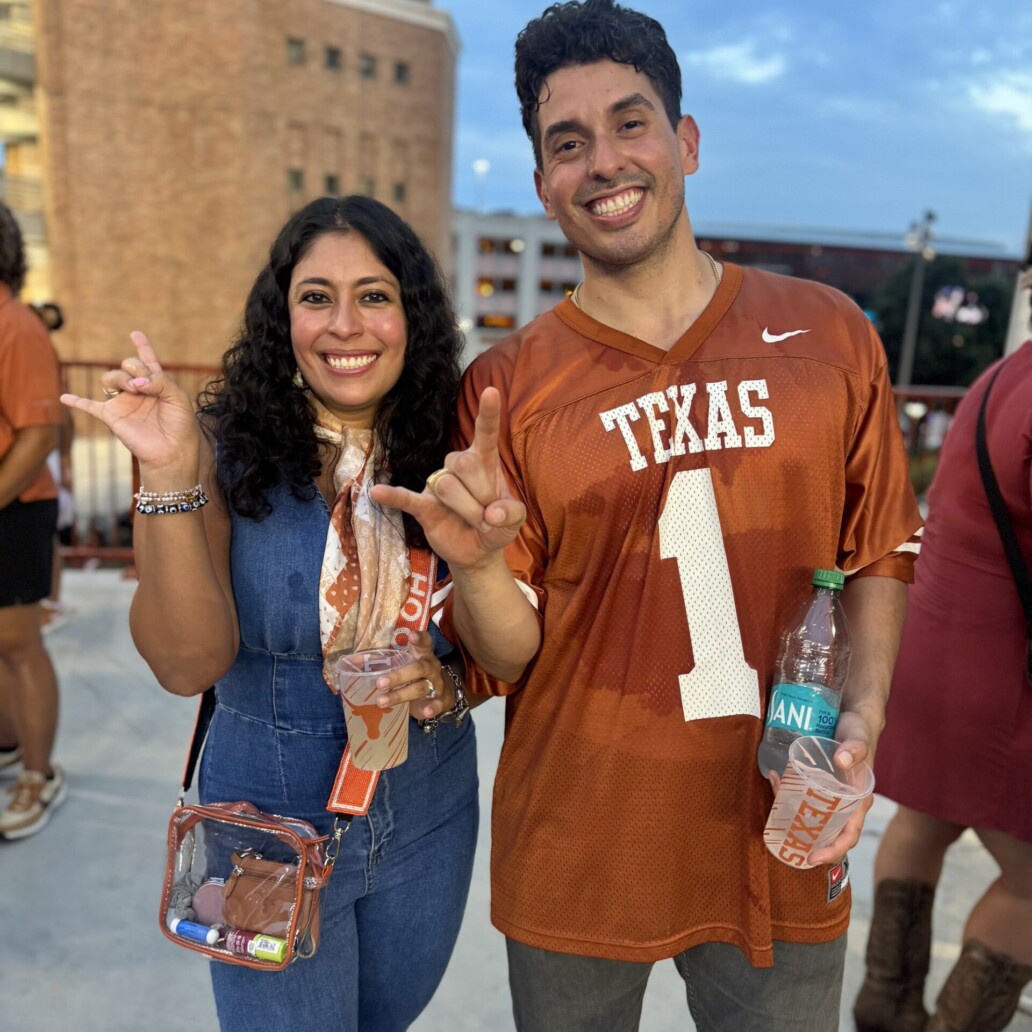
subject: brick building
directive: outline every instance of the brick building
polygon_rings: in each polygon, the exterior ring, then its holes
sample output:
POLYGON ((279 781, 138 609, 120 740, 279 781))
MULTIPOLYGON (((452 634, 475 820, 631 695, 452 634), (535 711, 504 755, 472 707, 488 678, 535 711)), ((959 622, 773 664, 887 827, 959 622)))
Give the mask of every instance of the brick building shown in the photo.
POLYGON ((424 0, 38 0, 34 0, 35 102, 39 127, 42 200, 53 295, 69 319, 59 342, 64 359, 102 359, 125 354, 131 329, 145 330, 167 361, 211 363, 220 356, 239 322, 243 301, 276 230, 290 212, 324 193, 366 192, 384 201, 410 221, 447 267, 450 263, 450 203, 455 69, 458 42, 450 16, 424 0))

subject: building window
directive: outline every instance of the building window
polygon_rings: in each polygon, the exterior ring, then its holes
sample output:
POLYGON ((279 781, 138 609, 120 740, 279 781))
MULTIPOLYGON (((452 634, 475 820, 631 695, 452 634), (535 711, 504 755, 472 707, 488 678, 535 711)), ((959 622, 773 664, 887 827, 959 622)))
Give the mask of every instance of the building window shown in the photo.
POLYGON ((394 76, 396 84, 404 85, 408 84, 410 77, 410 66, 405 62, 396 62, 394 68, 394 76))
POLYGON ((324 179, 325 194, 333 196, 337 196, 341 194, 340 185, 340 176, 333 174, 327 174, 324 179))
POLYGON ((377 61, 376 56, 366 53, 359 55, 359 69, 361 77, 370 79, 376 77, 377 61))
POLYGON ((342 52, 340 48, 335 46, 327 46, 325 49, 325 68, 332 70, 340 70, 342 67, 342 52))
POLYGON ((477 326, 482 328, 503 329, 511 329, 515 328, 515 317, 510 315, 487 314, 477 316, 477 326))
POLYGON ((374 182, 372 176, 366 175, 359 177, 358 192, 367 196, 372 196, 374 192, 374 182))
POLYGON ((287 173, 287 187, 290 192, 299 192, 303 190, 304 186, 304 175, 303 170, 296 168, 288 168, 287 173))
POLYGON ((406 184, 402 182, 398 182, 394 184, 393 193, 394 200, 397 202, 404 202, 406 199, 406 184))
POLYGON ((299 65, 305 63, 305 43, 302 39, 290 37, 286 41, 286 55, 288 64, 299 65))

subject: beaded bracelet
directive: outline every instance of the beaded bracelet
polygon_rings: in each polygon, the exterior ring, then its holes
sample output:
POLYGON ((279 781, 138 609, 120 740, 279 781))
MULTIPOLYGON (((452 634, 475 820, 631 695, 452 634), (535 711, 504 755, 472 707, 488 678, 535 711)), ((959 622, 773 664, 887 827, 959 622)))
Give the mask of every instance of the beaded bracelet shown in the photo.
POLYGON ((200 483, 191 488, 181 491, 160 493, 145 491, 142 487, 134 496, 137 502, 135 509, 139 514, 160 514, 185 513, 200 509, 211 500, 200 483))

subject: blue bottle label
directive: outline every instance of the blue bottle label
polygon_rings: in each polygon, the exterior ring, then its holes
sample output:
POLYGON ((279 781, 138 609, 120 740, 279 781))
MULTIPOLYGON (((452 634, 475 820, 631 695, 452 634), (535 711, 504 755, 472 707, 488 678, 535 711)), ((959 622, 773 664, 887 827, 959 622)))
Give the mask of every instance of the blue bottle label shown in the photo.
POLYGON ((774 686, 769 706, 766 727, 771 728, 785 729, 799 735, 812 735, 832 737, 838 720, 838 708, 832 706, 812 687, 791 683, 783 683, 774 686))

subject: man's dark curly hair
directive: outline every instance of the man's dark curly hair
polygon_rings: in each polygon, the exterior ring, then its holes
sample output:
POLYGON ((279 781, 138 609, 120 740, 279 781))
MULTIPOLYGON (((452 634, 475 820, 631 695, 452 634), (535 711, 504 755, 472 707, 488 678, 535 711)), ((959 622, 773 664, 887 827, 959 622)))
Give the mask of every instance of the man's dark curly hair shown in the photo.
POLYGON ((675 55, 659 22, 646 15, 608 0, 554 3, 519 33, 515 46, 515 79, 524 127, 533 145, 536 167, 543 168, 538 116, 542 89, 548 76, 565 67, 607 60, 630 65, 647 76, 661 99, 668 118, 675 130, 681 117, 681 72, 675 55))
POLYGON ((6 284, 13 295, 17 296, 22 288, 27 271, 22 232, 20 227, 9 207, 0 201, 0 282, 6 284))
MULTIPOLYGON (((413 230, 384 204, 362 195, 318 199, 294 214, 279 233, 247 299, 241 332, 222 360, 222 374, 201 393, 201 409, 218 442, 218 481, 231 508, 244 517, 260 520, 272 511, 265 493, 282 482, 301 500, 314 499, 321 464, 308 391, 292 382, 297 367, 291 344, 288 292, 293 271, 322 234, 357 232, 399 282, 407 324, 405 361, 401 377, 380 404, 373 425, 379 445, 376 477, 389 473, 391 483, 420 492, 429 473, 441 466, 449 445, 459 380, 462 342, 451 302, 435 260, 413 230)), ((404 515, 408 544, 426 543, 416 520, 404 515)))

